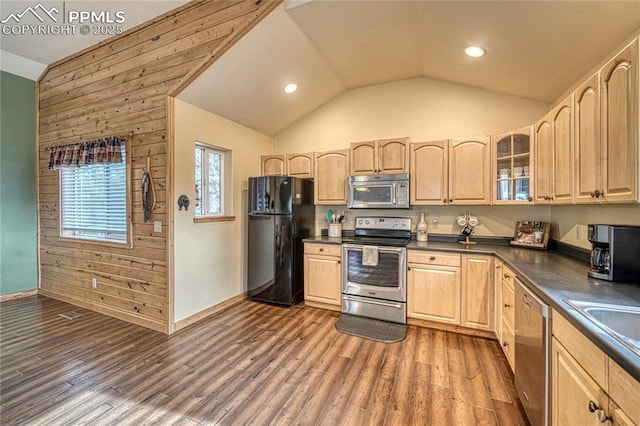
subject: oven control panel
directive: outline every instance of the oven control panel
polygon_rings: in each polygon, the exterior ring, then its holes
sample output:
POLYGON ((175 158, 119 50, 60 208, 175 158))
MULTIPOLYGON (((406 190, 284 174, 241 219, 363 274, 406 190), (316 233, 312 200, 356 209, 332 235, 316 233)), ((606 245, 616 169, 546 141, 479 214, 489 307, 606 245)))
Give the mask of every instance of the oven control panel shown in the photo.
POLYGON ((411 231, 411 217, 355 217, 355 228, 358 229, 392 230, 396 230, 411 231))

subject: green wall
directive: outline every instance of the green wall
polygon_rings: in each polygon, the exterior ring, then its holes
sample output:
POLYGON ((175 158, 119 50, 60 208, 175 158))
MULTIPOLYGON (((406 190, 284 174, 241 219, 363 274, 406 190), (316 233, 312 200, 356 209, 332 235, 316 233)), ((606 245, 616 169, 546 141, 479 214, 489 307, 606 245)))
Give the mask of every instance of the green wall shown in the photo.
POLYGON ((0 70, 0 250, 0 294, 7 294, 22 291, 37 289, 36 190, 36 147, 35 143, 36 121, 36 85, 34 81, 5 72, 0 70))

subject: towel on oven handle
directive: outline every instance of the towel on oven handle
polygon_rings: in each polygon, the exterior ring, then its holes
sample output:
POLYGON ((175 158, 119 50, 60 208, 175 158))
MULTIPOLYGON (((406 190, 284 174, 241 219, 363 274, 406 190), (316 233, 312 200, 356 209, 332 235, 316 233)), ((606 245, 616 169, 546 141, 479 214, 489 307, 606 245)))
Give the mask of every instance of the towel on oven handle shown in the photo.
POLYGON ((378 252, 378 248, 375 246, 364 246, 362 250, 362 265, 369 266, 377 266, 379 258, 378 252))

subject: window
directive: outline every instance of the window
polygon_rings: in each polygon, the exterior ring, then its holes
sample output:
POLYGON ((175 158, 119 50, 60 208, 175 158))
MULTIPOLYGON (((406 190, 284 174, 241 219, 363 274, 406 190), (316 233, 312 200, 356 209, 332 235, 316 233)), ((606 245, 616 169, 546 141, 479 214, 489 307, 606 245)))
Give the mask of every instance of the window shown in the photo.
POLYGON ((76 167, 67 167, 60 169, 61 219, 61 232, 63 237, 80 238, 94 240, 116 242, 127 242, 127 183, 126 148, 124 143, 121 148, 123 161, 119 163, 99 164, 89 164, 76 167))
POLYGON ((196 216, 222 216, 225 211, 224 179, 225 175, 225 152, 219 149, 203 145, 196 145, 195 154, 195 184, 196 196, 195 200, 196 204, 195 211, 196 216))

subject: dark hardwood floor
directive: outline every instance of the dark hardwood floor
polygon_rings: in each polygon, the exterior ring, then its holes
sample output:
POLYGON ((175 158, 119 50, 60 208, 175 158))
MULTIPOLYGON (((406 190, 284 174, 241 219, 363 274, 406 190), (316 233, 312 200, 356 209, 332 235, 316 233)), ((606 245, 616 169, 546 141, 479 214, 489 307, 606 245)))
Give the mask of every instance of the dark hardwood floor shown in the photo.
POLYGON ((181 331, 171 337, 58 301, 37 296, 0 303, 0 424, 9 425, 223 424, 416 425, 526 425, 521 405, 516 401, 511 371, 496 341, 410 326, 406 340, 399 343, 385 344, 339 333, 333 326, 340 314, 303 306, 284 308, 247 301, 181 331), (81 312, 84 317, 69 321, 58 314, 70 311, 81 312))

